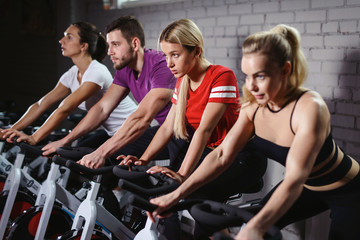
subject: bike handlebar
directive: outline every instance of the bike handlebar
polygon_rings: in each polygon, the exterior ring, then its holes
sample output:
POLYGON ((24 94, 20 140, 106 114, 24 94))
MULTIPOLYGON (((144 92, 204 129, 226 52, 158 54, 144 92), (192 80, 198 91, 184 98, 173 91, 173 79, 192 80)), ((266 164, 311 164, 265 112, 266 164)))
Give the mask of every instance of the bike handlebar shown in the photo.
POLYGON ((52 161, 56 164, 63 166, 67 166, 66 165, 67 160, 56 155, 52 158, 52 161))
MULTIPOLYGON (((145 210, 149 212, 152 212, 158 208, 158 206, 151 203, 148 200, 134 194, 132 194, 127 198, 127 203, 139 208, 145 210)), ((171 212, 179 211, 187 209, 190 209, 192 206, 202 202, 204 200, 196 199, 187 200, 189 199, 178 202, 176 205, 175 205, 169 209, 164 212, 164 214, 171 212)))
POLYGON ((96 175, 102 175, 107 173, 112 172, 112 168, 115 166, 110 166, 94 169, 88 168, 71 160, 68 160, 59 156, 54 156, 57 162, 58 161, 62 163, 65 162, 65 164, 64 165, 70 169, 72 171, 79 173, 83 173, 89 175, 95 176, 96 175))
POLYGON ((27 152, 41 156, 42 156, 42 155, 44 151, 43 151, 38 147, 40 146, 33 146, 27 143, 23 142, 17 142, 17 138, 14 138, 13 140, 13 144, 19 146, 23 152, 27 152))
POLYGON ((147 166, 131 166, 129 169, 129 166, 125 165, 118 165, 113 168, 113 174, 118 177, 122 179, 124 179, 134 181, 142 180, 148 178, 149 174, 145 171, 150 168, 147 166))
POLYGON ((161 173, 149 174, 145 171, 150 168, 147 166, 131 166, 130 172, 127 166, 120 165, 114 167, 113 170, 114 175, 120 178, 119 183, 118 182, 119 187, 134 193, 144 198, 148 198, 152 196, 156 196, 170 192, 176 189, 179 185, 177 181, 166 175, 161 173), (147 182, 146 187, 144 187, 144 182, 147 182))
MULTIPOLYGON (((205 225, 212 229, 216 232, 228 227, 240 226, 244 223, 248 222, 254 215, 246 210, 234 206, 212 201, 207 200, 202 203, 194 205, 191 209, 190 212, 194 219, 203 225, 205 225)), ((280 231, 276 226, 271 226, 268 230, 266 234, 265 239, 270 240, 278 240, 282 239, 282 235, 280 231)))
POLYGON ((174 190, 179 186, 176 182, 172 184, 166 184, 159 186, 155 186, 152 188, 145 188, 139 185, 130 182, 124 179, 120 179, 118 185, 121 188, 147 199, 147 198, 164 194, 168 193, 174 190))
POLYGON ((113 168, 113 171, 114 175, 122 179, 134 181, 142 180, 151 177, 153 177, 161 181, 170 185, 175 184, 177 184, 176 180, 164 174, 160 173, 149 174, 147 171, 150 167, 148 166, 133 166, 129 167, 125 165, 118 165, 113 168))
POLYGON ((94 151, 94 149, 87 147, 72 147, 64 146, 66 147, 61 147, 56 150, 56 153, 60 155, 62 157, 67 159, 71 159, 78 160, 82 158, 84 156, 94 151))

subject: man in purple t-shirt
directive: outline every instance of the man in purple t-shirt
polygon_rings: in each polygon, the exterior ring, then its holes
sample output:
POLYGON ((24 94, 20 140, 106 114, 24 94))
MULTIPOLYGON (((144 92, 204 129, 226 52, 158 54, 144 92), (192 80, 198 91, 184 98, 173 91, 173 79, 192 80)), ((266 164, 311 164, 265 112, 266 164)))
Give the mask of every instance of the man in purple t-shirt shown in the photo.
MULTIPOLYGON (((143 64, 141 74, 134 74, 134 70, 128 67, 126 67, 116 72, 113 83, 123 87, 129 89, 136 101, 140 103, 152 89, 161 88, 170 89, 174 89, 174 81, 175 79, 172 74, 166 66, 166 62, 165 58, 163 54, 157 51, 153 50, 144 49, 143 64)), ((172 105, 168 104, 156 114, 155 118, 160 125, 163 123, 171 106, 172 105)))
POLYGON ((164 121, 170 108, 174 87, 175 89, 176 80, 173 75, 167 67, 165 58, 163 54, 153 50, 144 49, 145 43, 144 31, 139 21, 133 17, 129 16, 125 16, 117 19, 108 25, 106 30, 107 34, 107 41, 109 45, 108 53, 113 63, 116 72, 113 83, 99 102, 91 108, 85 117, 67 136, 60 140, 47 145, 44 154, 45 155, 55 152, 57 148, 68 144, 80 137, 96 129, 109 115, 120 102, 126 96, 131 92, 135 99, 139 104, 137 110, 129 116, 117 132, 96 150, 82 158, 79 163, 90 168, 97 168, 103 166, 106 158, 111 156, 116 153, 127 155, 141 155, 151 141, 159 126, 153 127, 149 127, 154 119, 161 125, 164 121))

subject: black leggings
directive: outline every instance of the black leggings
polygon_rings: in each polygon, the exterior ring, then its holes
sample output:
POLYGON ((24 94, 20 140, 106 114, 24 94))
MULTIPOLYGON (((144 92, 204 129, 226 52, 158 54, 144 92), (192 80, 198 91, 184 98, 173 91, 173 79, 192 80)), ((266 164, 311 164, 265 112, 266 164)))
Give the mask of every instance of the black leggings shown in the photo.
MULTIPOLYGON (((308 218, 330 209, 331 213, 331 223, 329 235, 329 240, 356 240, 360 239, 360 173, 353 180, 344 186, 334 190, 319 192, 309 190, 304 188, 302 193, 295 203, 289 210, 276 224, 278 227, 282 228, 294 222, 308 218)), ((265 204, 276 188, 277 186, 263 199, 263 204, 265 204)))

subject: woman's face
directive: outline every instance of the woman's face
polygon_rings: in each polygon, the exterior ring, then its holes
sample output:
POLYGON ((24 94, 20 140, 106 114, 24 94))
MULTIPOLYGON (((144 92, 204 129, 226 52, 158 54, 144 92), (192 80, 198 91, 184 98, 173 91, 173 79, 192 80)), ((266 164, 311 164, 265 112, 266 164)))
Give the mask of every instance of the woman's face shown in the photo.
POLYGON ((241 67, 243 72, 245 75, 245 82, 247 90, 254 96, 258 103, 262 105, 266 104, 270 101, 275 102, 281 99, 278 98, 282 95, 283 84, 285 79, 284 71, 265 54, 254 53, 252 54, 247 54, 242 57, 241 67))
POLYGON ((78 28, 72 25, 64 31, 64 37, 63 37, 58 41, 61 45, 61 49, 63 56, 70 57, 72 57, 76 55, 81 53, 81 48, 84 45, 80 43, 80 38, 79 33, 78 35, 79 30, 78 28))
POLYGON ((180 44, 175 43, 171 43, 164 41, 160 42, 160 46, 166 58, 167 63, 167 67, 169 68, 176 78, 180 78, 187 74, 189 74, 192 70, 197 60, 197 59, 195 55, 195 50, 191 52, 190 52, 180 44))

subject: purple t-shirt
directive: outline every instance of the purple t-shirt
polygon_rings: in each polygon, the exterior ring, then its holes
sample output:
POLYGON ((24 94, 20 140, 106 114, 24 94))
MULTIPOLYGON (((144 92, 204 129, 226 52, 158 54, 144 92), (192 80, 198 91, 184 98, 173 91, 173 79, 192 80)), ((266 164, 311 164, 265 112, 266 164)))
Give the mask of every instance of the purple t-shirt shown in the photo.
MULTIPOLYGON (((158 88, 166 88, 174 90, 176 84, 176 80, 174 76, 168 68, 166 63, 165 56, 160 52, 154 50, 144 49, 144 61, 141 73, 139 77, 140 78, 136 78, 132 69, 128 67, 126 67, 120 70, 116 71, 113 83, 129 89, 132 94, 137 102, 140 103, 145 96, 151 89, 158 88)), ((161 126, 164 121, 167 115, 171 105, 170 101, 155 117, 155 118, 161 126)))

